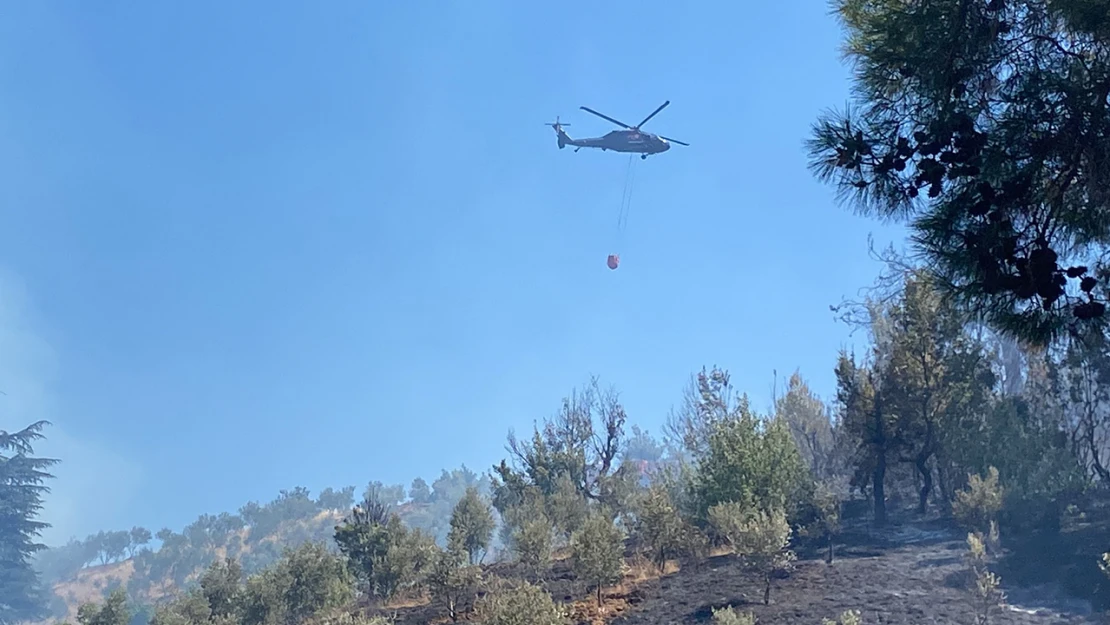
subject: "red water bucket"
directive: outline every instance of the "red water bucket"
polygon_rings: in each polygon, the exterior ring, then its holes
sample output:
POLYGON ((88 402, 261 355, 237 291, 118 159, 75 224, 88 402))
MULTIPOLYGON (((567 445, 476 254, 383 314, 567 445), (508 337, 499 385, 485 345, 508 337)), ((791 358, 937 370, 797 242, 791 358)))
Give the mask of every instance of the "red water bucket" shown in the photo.
POLYGON ((612 254, 608 256, 607 262, 607 266, 612 270, 618 269, 619 263, 619 255, 612 254))

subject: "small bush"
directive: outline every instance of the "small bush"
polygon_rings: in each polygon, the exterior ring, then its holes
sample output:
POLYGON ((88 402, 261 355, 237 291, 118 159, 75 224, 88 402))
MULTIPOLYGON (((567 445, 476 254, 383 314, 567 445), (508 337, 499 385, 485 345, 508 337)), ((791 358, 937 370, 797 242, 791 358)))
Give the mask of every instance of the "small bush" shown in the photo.
POLYGON ((732 501, 730 502, 717 504, 709 508, 707 512, 710 527, 733 548, 736 553, 740 553, 737 543, 741 538, 750 514, 751 507, 744 503, 732 501))
POLYGON ((841 614, 837 620, 827 619, 823 619, 822 625, 862 625, 861 613, 857 610, 846 610, 841 614))
POLYGON ((999 483, 999 471, 991 465, 985 478, 974 474, 969 475, 969 482, 967 488, 956 493, 956 497, 953 503, 953 514, 959 522, 969 529, 980 532, 987 531, 989 526, 996 518, 1003 505, 1004 493, 999 483))
POLYGON ((690 567, 695 568, 699 567, 710 555, 711 542, 706 533, 696 526, 690 523, 683 523, 679 556, 680 565, 684 568, 690 567))
POLYGON ((452 548, 439 552, 426 581, 433 598, 444 606, 452 622, 457 622, 462 614, 468 609, 474 598, 481 580, 480 566, 469 564, 470 553, 457 544, 452 548))
POLYGON ((1036 458, 1031 472, 1024 482, 1006 490, 1001 517, 1009 532, 1027 532, 1035 530, 1057 532, 1061 530, 1061 517, 1069 504, 1080 500, 1083 494, 1091 485, 1088 474, 1068 449, 1050 448, 1036 458))
POLYGON ((484 625, 567 625, 566 613, 562 606, 556 604, 549 594, 541 587, 526 582, 518 586, 495 589, 483 596, 476 604, 475 609, 478 621, 484 625))
POLYGON ((572 559, 574 572, 577 577, 595 587, 598 605, 602 605, 602 588, 606 585, 620 580, 624 563, 623 552, 624 548, 622 532, 607 515, 595 511, 588 516, 581 529, 572 536, 572 559))
POLYGON ((968 550, 967 558, 972 579, 970 589, 972 593, 977 625, 988 625, 992 612, 1004 601, 1005 596, 1000 587, 1000 578, 987 568, 988 557, 985 538, 979 533, 969 533, 967 537, 968 550))
POLYGON ((811 503, 813 519, 799 529, 799 534, 823 540, 826 544, 826 563, 832 564, 834 555, 834 539, 840 528, 842 499, 839 493, 826 483, 815 484, 815 488, 811 503))
POLYGON ((553 541, 555 529, 551 521, 545 516, 541 514, 528 519, 521 521, 520 525, 513 531, 511 537, 512 551, 518 562, 533 579, 541 579, 549 569, 552 561, 553 541))
POLYGON ((756 621, 754 614, 751 612, 743 613, 737 612, 732 606, 723 608, 712 610, 712 614, 713 622, 717 625, 755 625, 756 621))
POLYGON ((637 507, 637 515, 636 532, 652 561, 662 573, 668 560, 674 557, 682 550, 684 534, 683 521, 667 492, 659 486, 652 486, 640 501, 637 507))
POLYGON ((756 571, 764 580, 764 605, 769 604, 772 580, 774 572, 789 565, 796 557, 788 548, 791 532, 790 526, 782 509, 774 509, 769 512, 759 510, 749 513, 741 503, 729 502, 711 507, 708 512, 711 522, 714 526, 728 541, 736 553, 741 556, 746 565, 756 571))
POLYGON ((325 617, 320 617, 310 620, 308 625, 394 625, 395 620, 384 615, 364 616, 357 614, 352 614, 347 611, 340 611, 333 615, 325 617))

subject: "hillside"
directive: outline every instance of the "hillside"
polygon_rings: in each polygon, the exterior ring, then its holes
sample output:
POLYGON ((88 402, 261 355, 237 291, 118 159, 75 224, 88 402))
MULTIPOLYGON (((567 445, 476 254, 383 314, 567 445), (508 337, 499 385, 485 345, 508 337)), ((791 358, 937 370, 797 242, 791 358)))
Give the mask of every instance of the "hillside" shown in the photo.
MULTIPOLYGON (((671 561, 667 574, 660 576, 646 562, 632 554, 622 582, 604 590, 604 606, 599 612, 593 598, 574 578, 568 559, 559 559, 542 584, 553 597, 569 607, 573 623, 610 623, 614 625, 680 625, 712 622, 712 610, 731 606, 742 612, 753 611, 759 625, 816 625, 847 610, 860 610, 865 624, 918 625, 923 623, 974 624, 964 558, 966 546, 962 533, 943 520, 908 521, 878 532, 862 519, 848 525, 840 537, 833 565, 825 564, 821 550, 800 545, 802 552, 793 569, 774 582, 771 605, 762 605, 760 581, 745 570, 737 556, 719 552, 700 564, 685 569, 671 561)), ((1071 597, 1045 586, 1023 587, 1004 582, 1003 586, 1010 599, 991 616, 996 625, 1083 625, 1103 622, 1087 600, 1071 597)), ((443 607, 427 600, 387 606, 376 611, 395 619, 395 625, 421 625, 445 622, 443 607)), ((486 566, 487 573, 509 578, 518 575, 511 564, 486 566)))
MULTIPOLYGON (((142 558, 132 557, 116 562, 82 568, 73 577, 55 582, 52 586, 54 594, 64 602, 64 615, 57 612, 54 616, 73 623, 81 604, 101 601, 108 592, 117 587, 131 588, 132 599, 141 604, 155 604, 174 595, 194 581, 201 571, 211 563, 230 556, 228 544, 238 545, 235 557, 250 562, 251 555, 261 552, 279 553, 286 546, 295 547, 309 537, 317 538, 329 535, 332 527, 342 520, 343 513, 336 510, 324 510, 307 519, 297 519, 281 523, 268 534, 252 542, 249 528, 232 531, 222 546, 211 546, 195 559, 197 566, 180 577, 184 583, 179 584, 172 576, 148 578, 136 585, 136 561, 142 558)), ((263 566, 271 561, 268 557, 258 560, 263 566)))
POLYGON ((134 562, 129 559, 125 561, 85 568, 78 572, 74 578, 53 584, 52 588, 56 596, 64 602, 64 617, 59 614, 54 615, 70 622, 76 618, 78 607, 84 603, 101 601, 106 591, 118 585, 125 585, 131 579, 134 572, 134 562))
MULTIPOLYGON (((156 605, 190 587, 208 566, 229 556, 239 561, 247 573, 259 572, 274 563, 284 551, 310 541, 331 543, 335 525, 341 521, 353 505, 355 488, 326 489, 313 499, 304 487, 283 491, 268 504, 247 503, 235 514, 203 515, 177 533, 164 528, 156 535, 160 544, 153 548, 136 543, 119 542, 129 533, 125 531, 100 533, 45 552, 38 561, 40 571, 55 595, 50 618, 35 625, 45 625, 62 619, 74 623, 80 605, 102 601, 114 588, 124 588, 142 616, 156 605)), ((418 477, 407 493, 404 487, 371 483, 366 489, 398 502, 392 510, 409 526, 421 529, 441 542, 446 535, 452 508, 468 486, 478 486, 482 492, 488 491, 488 480, 464 467, 442 473, 430 486, 418 477)), ((135 527, 131 534, 150 533, 135 527)))
MULTIPOLYGON (((638 427, 624 435, 624 411, 614 396, 595 391, 541 424, 527 444, 509 436, 511 458, 485 477, 464 469, 444 473, 430 486, 417 478, 409 489, 370 483, 354 513, 354 488, 327 489, 314 499, 304 487, 282 492, 269 503, 247 502, 236 514, 202 515, 179 532, 159 530, 157 549, 138 546, 150 533, 140 528, 98 534, 46 554, 39 564, 56 574, 70 558, 71 573, 54 579, 58 616, 73 620, 81 603, 98 603, 114 589, 126 590, 130 625, 146 625, 158 604, 200 624, 190 606, 197 596, 173 602, 209 572, 221 578, 244 625, 269 625, 267 614, 251 607, 263 602, 270 611, 300 610, 299 624, 321 625, 338 610, 362 618, 378 614, 411 625, 442 622, 451 610, 466 621, 481 613, 478 600, 507 601, 533 580, 578 623, 701 623, 725 606, 754 612, 761 623, 819 623, 846 610, 861 610, 870 623, 971 622, 974 613, 965 558, 967 529, 986 518, 1002 526, 1002 552, 991 549, 989 570, 1000 575, 1009 598, 994 623, 1094 623, 1094 610, 1104 610, 1110 583, 1097 567, 1110 523, 1105 487, 1082 476, 1048 429, 1014 437, 1031 451, 1014 455, 1003 439, 990 453, 1003 462, 1012 489, 1003 491, 995 468, 967 478, 956 492, 932 491, 924 513, 911 512, 919 502, 918 473, 902 462, 886 474, 885 515, 892 524, 879 532, 874 500, 846 487, 852 430, 826 417, 825 408, 796 375, 773 415, 761 416, 728 387, 726 371, 704 371, 696 377, 686 450, 667 452, 638 427), (802 558, 792 567, 763 567, 776 575, 770 605, 762 604, 760 581, 743 566, 792 550, 802 558), (839 556, 829 567, 808 541, 841 523, 839 556), (582 566, 604 567, 600 609, 588 591, 601 579, 582 566), (450 528, 475 546, 467 553, 445 539, 450 528), (669 553, 663 577, 647 561, 662 549, 669 553), (309 578, 321 585, 307 596, 290 585, 309 578), (709 549, 710 544, 744 554, 742 558, 709 549), (477 554, 489 556, 475 579, 477 554), (233 559, 235 570, 210 565, 233 559), (824 439, 818 446, 807 432, 816 430, 824 439), (331 597, 301 605, 304 596, 331 597)), ((1008 412, 987 412, 983 427, 1004 428, 1008 412)), ((1011 411, 1014 400, 1000 398, 997 406, 1011 411)), ((844 364, 846 384, 858 377, 844 364)))
MULTIPOLYGON (((530 438, 508 437, 508 456, 483 477, 464 469, 444 473, 431 486, 417 478, 408 489, 371 482, 356 507, 353 487, 326 489, 314 498, 306 488, 293 488, 264 505, 249 501, 235 513, 203 514, 180 531, 159 530, 157 548, 145 548, 151 533, 143 528, 100 533, 43 555, 40 570, 53 572, 58 614, 72 619, 80 603, 107 597, 90 609, 116 614, 111 625, 147 625, 156 607, 187 625, 210 625, 214 616, 241 624, 384 625, 379 615, 401 624, 438 623, 451 616, 497 625, 516 612, 528 613, 532 624, 551 625, 558 610, 568 609, 574 623, 731 623, 714 611, 728 606, 755 613, 761 623, 818 623, 849 609, 863 612, 871 623, 969 623, 975 615, 965 541, 971 529, 982 532, 975 573, 981 583, 998 574, 1011 601, 999 601, 990 582, 979 607, 997 612, 994 623, 1089 623, 1110 596, 1110 580, 1098 569, 1110 523, 1107 481, 1085 464, 1093 451, 1067 447, 1065 394, 1048 375, 1031 368, 1021 396, 1007 394, 997 382, 983 346, 974 352, 950 355, 954 375, 972 367, 975 394, 952 382, 951 401, 976 402, 966 409, 922 416, 911 412, 884 416, 875 395, 913 407, 912 396, 933 388, 899 370, 874 373, 842 353, 837 362, 839 415, 836 419, 796 373, 769 415, 756 412, 722 369, 702 370, 690 383, 681 412, 668 422, 663 444, 629 423, 616 391, 591 382, 584 391, 574 390, 556 414, 534 425, 530 438), (907 454, 930 441, 906 442, 928 424, 943 429, 949 456, 933 456, 921 465, 907 454), (831 534, 843 546, 834 564, 826 565, 808 542, 831 534), (751 567, 775 578, 769 604, 763 605, 760 580, 751 567), (900 427, 898 439, 875 438, 876 414, 881 426, 900 427), (880 390, 873 382, 880 373, 891 377, 880 390), (879 461, 890 463, 879 476, 873 472, 879 461), (660 578, 647 559, 668 571, 660 578), (803 559, 789 568, 792 551, 803 559)), ((921 340, 897 343, 899 361, 912 362, 921 340)))
MULTIPOLYGON (((794 567, 774 582, 771 605, 762 605, 760 582, 744 569, 736 556, 718 551, 707 560, 684 568, 672 561, 662 577, 628 544, 626 551, 627 562, 623 581, 604 590, 604 607, 599 612, 593 598, 575 578, 565 551, 558 555, 543 584, 552 597, 568 606, 577 623, 607 623, 629 625, 705 623, 711 621, 712 610, 728 606, 754 613, 761 625, 818 623, 848 610, 861 610, 865 623, 917 625, 925 622, 973 624, 964 560, 966 548, 962 532, 943 519, 918 520, 908 512, 884 530, 873 529, 866 518, 847 521, 837 540, 836 557, 832 565, 825 564, 823 551, 802 540, 795 542, 800 556, 794 567)), ((1097 553, 1097 542, 1105 533, 1103 525, 1088 521, 1063 533, 1063 540, 1049 545, 1028 540, 1016 541, 999 564, 1008 601, 993 617, 992 623, 1021 625, 1044 624, 1076 625, 1102 622, 1089 600, 1067 594, 1067 571, 1091 556, 1063 558, 1063 551, 1097 553)), ((56 594, 67 601, 70 623, 80 603, 100 601, 112 584, 126 584, 135 570, 133 560, 85 568, 74 578, 54 585, 56 594)), ((391 602, 370 610, 395 618, 395 625, 420 625, 444 622, 443 606, 426 597, 391 602)), ((484 566, 487 575, 511 579, 522 575, 514 563, 498 562, 484 566)), ((265 542, 278 542, 303 530, 304 520, 276 530, 265 542)), ((166 582, 145 597, 153 602, 168 597, 179 589, 166 582)), ((312 519, 314 524, 336 523, 340 517, 335 513, 321 513, 312 519)))

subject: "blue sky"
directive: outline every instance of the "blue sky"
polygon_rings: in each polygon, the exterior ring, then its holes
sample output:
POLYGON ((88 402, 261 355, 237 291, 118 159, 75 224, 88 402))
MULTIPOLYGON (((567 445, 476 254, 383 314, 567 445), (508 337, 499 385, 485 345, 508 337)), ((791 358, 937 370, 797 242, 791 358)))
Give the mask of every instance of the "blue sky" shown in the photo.
POLYGON ((802 142, 818 112, 846 100, 848 68, 839 61, 839 29, 823 0, 789 0, 783 3, 564 2, 552 5, 514 1, 338 2, 20 2, 0 6, 0 375, 0 430, 44 416, 56 424, 42 450, 63 458, 47 518, 56 524, 49 541, 137 523, 178 529, 201 513, 233 510, 249 499, 269 500, 281 488, 411 481, 463 463, 482 471, 502 457, 505 433, 555 411, 560 398, 595 373, 621 390, 632 420, 656 431, 694 370, 718 363, 763 407, 770 401, 772 376, 799 368, 823 396, 832 392, 835 351, 852 340, 827 307, 872 280, 878 268, 866 255, 867 233, 888 241, 895 231, 842 210, 808 172, 802 142), (667 98, 673 103, 644 128, 692 143, 639 162, 627 229, 616 232, 627 156, 557 149, 548 123, 559 114, 573 136, 602 134, 613 127, 577 109, 583 104, 634 124, 667 98), (623 257, 617 272, 604 267, 612 251, 623 257))

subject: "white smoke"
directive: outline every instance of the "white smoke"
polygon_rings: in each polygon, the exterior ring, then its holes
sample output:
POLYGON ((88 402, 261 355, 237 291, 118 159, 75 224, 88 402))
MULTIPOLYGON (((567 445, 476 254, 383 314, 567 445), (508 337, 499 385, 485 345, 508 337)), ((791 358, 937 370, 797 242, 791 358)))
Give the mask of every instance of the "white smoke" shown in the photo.
POLYGON ((0 268, 0 393, 0 430, 17 431, 39 420, 47 420, 53 424, 43 431, 46 438, 35 445, 36 455, 62 460, 52 471, 56 478, 49 483, 52 492, 46 496, 41 519, 52 525, 41 536, 44 543, 55 547, 73 536, 82 537, 103 529, 111 529, 112 520, 133 500, 141 479, 139 468, 125 457, 97 442, 79 439, 67 432, 68 414, 78 414, 80 407, 67 402, 57 394, 53 384, 64 363, 44 337, 29 294, 22 280, 12 272, 0 268))

